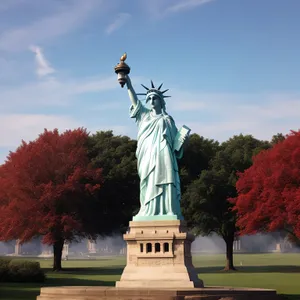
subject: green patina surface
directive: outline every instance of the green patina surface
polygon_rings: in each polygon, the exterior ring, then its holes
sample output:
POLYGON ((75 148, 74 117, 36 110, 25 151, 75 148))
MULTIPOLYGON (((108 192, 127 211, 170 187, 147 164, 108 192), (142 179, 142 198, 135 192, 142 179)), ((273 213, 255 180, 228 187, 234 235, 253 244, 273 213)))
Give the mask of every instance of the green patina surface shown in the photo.
POLYGON ((177 160, 182 157, 183 151, 183 145, 187 138, 190 130, 185 126, 179 132, 172 117, 166 111, 166 106, 164 92, 160 90, 161 86, 157 89, 151 81, 151 88, 144 87, 147 89, 144 101, 138 99, 136 94, 132 86, 129 76, 127 76, 127 83, 128 91, 132 104, 130 111, 130 117, 135 119, 138 127, 136 156, 138 163, 138 172, 140 179, 140 209, 137 215, 133 217, 134 221, 176 220, 182 220, 183 218, 181 213, 180 204, 181 193, 180 188, 180 181, 177 160))

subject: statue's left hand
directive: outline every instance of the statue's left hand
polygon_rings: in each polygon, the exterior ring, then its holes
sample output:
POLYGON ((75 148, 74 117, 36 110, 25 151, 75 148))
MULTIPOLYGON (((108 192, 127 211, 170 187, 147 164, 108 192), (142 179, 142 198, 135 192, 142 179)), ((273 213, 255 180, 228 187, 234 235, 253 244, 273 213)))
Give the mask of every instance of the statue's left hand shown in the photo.
POLYGON ((182 144, 182 145, 186 142, 187 138, 187 136, 180 136, 180 141, 182 144))

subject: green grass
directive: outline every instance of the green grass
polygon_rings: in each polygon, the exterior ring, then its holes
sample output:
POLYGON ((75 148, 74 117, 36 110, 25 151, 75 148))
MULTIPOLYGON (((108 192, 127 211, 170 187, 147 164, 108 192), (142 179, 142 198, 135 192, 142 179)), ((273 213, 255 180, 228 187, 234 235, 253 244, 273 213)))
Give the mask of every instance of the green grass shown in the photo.
MULTIPOLYGON (((276 289, 278 293, 286 295, 285 299, 300 300, 300 254, 237 254, 235 257, 235 264, 238 268, 238 272, 223 272, 221 271, 224 266, 224 255, 198 255, 194 257, 194 264, 197 269, 200 278, 204 280, 205 285, 210 285, 215 286, 219 285, 241 287, 255 287, 276 289)), ((115 282, 119 279, 125 264, 125 257, 114 257, 112 258, 99 258, 92 260, 69 260, 63 262, 64 271, 60 272, 51 272, 52 260, 35 259, 40 262, 42 268, 46 271, 47 279, 45 283, 39 284, 27 283, 23 284, 17 283, 0 283, 0 299, 5 300, 20 300, 18 299, 34 300, 39 293, 40 287, 45 286, 80 285, 86 285, 95 286, 99 285, 114 286, 115 282)))

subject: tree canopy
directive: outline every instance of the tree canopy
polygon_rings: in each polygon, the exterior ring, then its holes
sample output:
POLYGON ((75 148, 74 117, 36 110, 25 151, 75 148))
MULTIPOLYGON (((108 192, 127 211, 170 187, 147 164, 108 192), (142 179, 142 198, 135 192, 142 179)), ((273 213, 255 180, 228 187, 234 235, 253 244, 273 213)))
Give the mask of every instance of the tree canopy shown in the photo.
POLYGON ((219 149, 219 143, 211 139, 207 139, 195 133, 191 135, 185 148, 183 158, 179 161, 180 173, 180 177, 182 189, 183 193, 186 188, 191 182, 199 177, 202 170, 208 169, 210 161, 214 158, 216 153, 219 149))
POLYGON ((92 168, 87 151, 88 134, 85 129, 80 128, 75 130, 68 130, 61 134, 57 130, 51 131, 46 130, 34 141, 27 143, 23 141, 16 151, 10 153, 5 163, 0 167, 0 240, 7 240, 18 239, 22 242, 26 242, 39 235, 43 236, 43 242, 54 246, 54 269, 61 269, 61 254, 64 241, 70 241, 78 238, 97 234, 104 230, 99 224, 99 218, 101 214, 99 198, 95 197, 102 184, 101 168, 92 168))
POLYGON ((182 203, 183 213, 190 227, 192 227, 197 234, 206 235, 215 232, 223 238, 226 244, 227 265, 225 269, 234 269, 232 251, 234 239, 237 231, 236 222, 236 213, 232 211, 232 205, 227 199, 237 196, 235 186, 237 178, 237 171, 243 171, 252 165, 252 155, 263 149, 270 147, 269 143, 258 140, 249 135, 238 135, 221 144, 220 149, 210 163, 208 170, 203 170, 199 178, 191 183, 184 194, 182 203))
POLYGON ((271 140, 271 144, 274 145, 275 145, 285 140, 286 136, 285 137, 282 133, 278 133, 274 135, 273 135, 271 140))
POLYGON ((100 131, 90 136, 89 141, 89 155, 92 163, 95 168, 102 168, 103 179, 103 183, 99 192, 99 196, 103 204, 105 214, 109 216, 110 228, 117 231, 125 231, 134 213, 139 207, 139 178, 137 172, 137 161, 135 156, 136 146, 136 141, 126 136, 115 136, 112 131, 100 131))
POLYGON ((293 132, 286 137, 286 139, 276 144, 270 149, 259 153, 254 159, 253 165, 250 168, 239 174, 239 178, 236 185, 238 193, 238 197, 234 199, 235 209, 238 215, 238 224, 243 234, 251 234, 259 231, 264 232, 268 232, 278 230, 284 230, 300 238, 300 221, 299 217, 300 213, 300 131, 293 132))

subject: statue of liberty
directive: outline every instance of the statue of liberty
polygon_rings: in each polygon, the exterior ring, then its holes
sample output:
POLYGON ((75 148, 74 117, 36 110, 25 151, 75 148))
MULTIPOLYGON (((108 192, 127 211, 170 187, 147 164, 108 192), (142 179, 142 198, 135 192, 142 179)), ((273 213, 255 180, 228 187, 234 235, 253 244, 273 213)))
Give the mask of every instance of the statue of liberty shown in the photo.
POLYGON ((135 118, 138 128, 136 156, 138 172, 140 179, 140 202, 141 206, 137 215, 133 217, 133 221, 172 220, 183 220, 180 208, 180 198, 181 198, 179 174, 177 160, 181 158, 183 153, 183 145, 188 136, 190 130, 184 125, 179 132, 176 127, 173 119, 166 111, 166 104, 164 98, 168 97, 163 94, 169 90, 161 91, 162 83, 157 89, 151 80, 151 88, 142 85, 146 90, 146 94, 136 94, 132 86, 130 78, 126 74, 126 83, 130 99, 132 104, 130 108, 130 117, 135 118), (138 98, 137 95, 145 95, 145 100, 144 104, 138 98), (146 106, 150 104, 150 108, 146 106))

